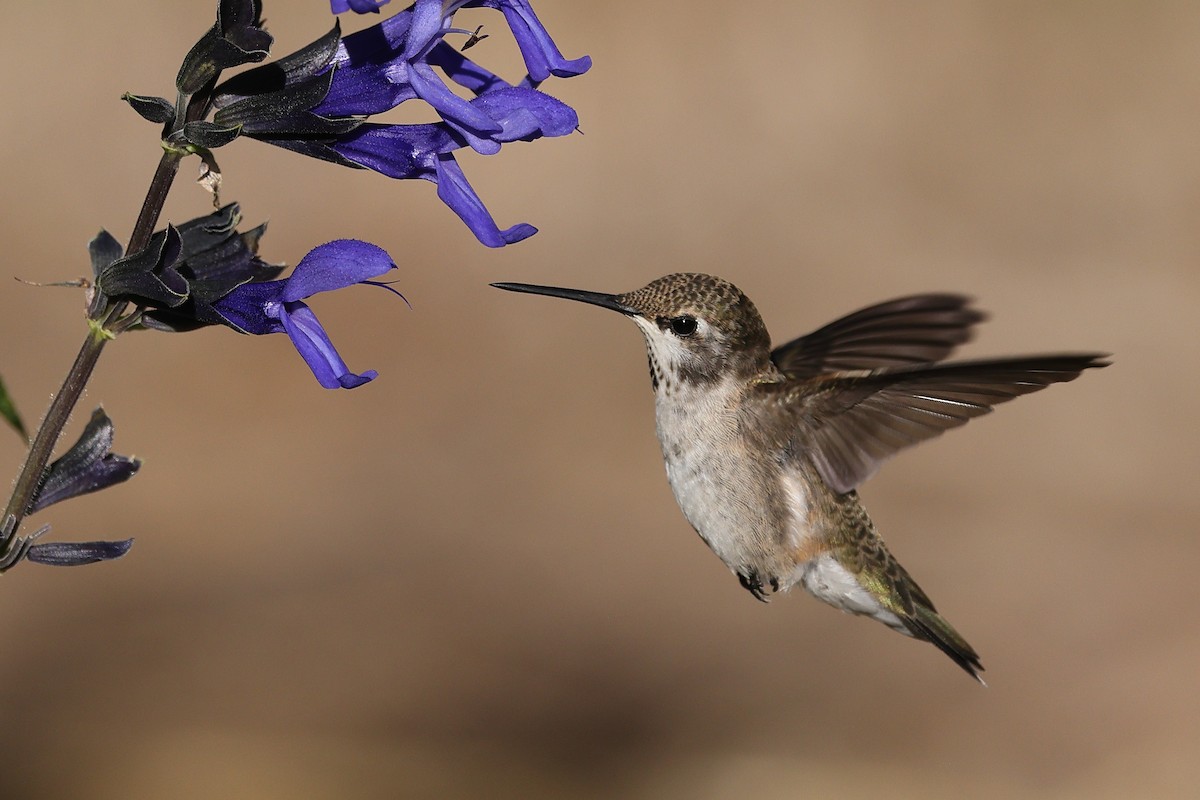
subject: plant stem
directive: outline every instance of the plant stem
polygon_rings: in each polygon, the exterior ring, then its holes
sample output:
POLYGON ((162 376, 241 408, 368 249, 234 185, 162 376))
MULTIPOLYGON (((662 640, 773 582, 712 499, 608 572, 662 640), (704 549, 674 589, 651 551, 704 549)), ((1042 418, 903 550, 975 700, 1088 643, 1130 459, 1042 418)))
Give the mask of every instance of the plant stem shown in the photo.
MULTIPOLYGON (((7 554, 17 539, 17 530, 35 496, 54 448, 84 390, 104 346, 113 335, 113 327, 129 304, 124 301, 119 301, 100 311, 96 318, 104 320, 103 324, 93 324, 70 369, 39 427, 0 521, 14 519, 8 540, 0 540, 0 558, 7 554)), ((148 245, 183 155, 180 151, 167 150, 160 159, 126 249, 126 253, 137 253, 148 245)))
MULTIPOLYGON (((175 150, 166 150, 161 157, 126 248, 126 255, 139 252, 147 247, 157 224, 169 190, 177 173, 183 153, 175 150)), ((105 316, 104 327, 110 330, 127 306, 127 302, 122 301, 114 304, 100 316, 105 316)))
POLYGON ((81 396, 107 338, 100 330, 93 329, 83 344, 61 388, 54 398, 35 436, 25 463, 19 476, 3 517, 15 516, 18 525, 32 501, 54 447, 74 408, 81 396))

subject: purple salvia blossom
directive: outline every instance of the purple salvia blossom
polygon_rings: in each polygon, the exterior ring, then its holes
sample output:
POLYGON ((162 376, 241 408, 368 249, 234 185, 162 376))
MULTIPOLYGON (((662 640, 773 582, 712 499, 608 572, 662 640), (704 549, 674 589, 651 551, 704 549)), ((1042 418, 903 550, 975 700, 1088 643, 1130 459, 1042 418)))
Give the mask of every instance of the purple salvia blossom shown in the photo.
POLYGON ((373 369, 359 374, 351 372, 313 312, 303 301, 316 294, 362 283, 375 284, 372 280, 396 266, 384 250, 372 244, 344 238, 321 245, 309 252, 286 279, 242 284, 212 306, 234 330, 251 334, 286 333, 323 388, 354 388, 378 377, 373 369))
MULTIPOLYGON (((533 226, 522 223, 503 230, 499 228, 466 178, 451 152, 462 146, 455 129, 445 123, 418 125, 388 125, 367 123, 342 137, 333 147, 337 153, 352 162, 394 178, 420 178, 437 183, 439 197, 466 223, 482 244, 497 247, 523 240, 537 232, 533 226)), ((526 87, 509 87, 481 95, 470 102, 499 129, 488 140, 483 152, 494 153, 500 149, 501 143, 570 133, 579 123, 573 109, 545 94, 526 87)))
MULTIPOLYGON (((412 5, 370 27, 341 38, 337 27, 321 40, 273 64, 243 73, 216 88, 213 102, 219 110, 212 120, 221 133, 231 130, 312 157, 346 166, 368 168, 397 179, 426 179, 438 184, 438 196, 458 214, 485 245, 497 247, 519 241, 537 232, 527 223, 500 229, 466 179, 451 153, 466 146, 484 155, 496 154, 506 142, 564 135, 577 130, 578 118, 571 108, 536 89, 546 77, 578 75, 590 68, 590 58, 565 59, 525 0, 417 0, 412 5), (451 26, 455 12, 471 6, 502 11, 518 43, 530 73, 514 85, 471 60, 445 41, 446 34, 474 35, 451 26), (441 121, 424 125, 383 125, 366 120, 417 98, 434 108, 441 121), (467 90, 474 97, 464 97, 451 90, 448 81, 467 90)), ((362 11, 364 6, 350 2, 344 8, 362 11)))
POLYGON ((327 116, 378 114, 417 96, 428 103, 478 151, 485 152, 487 138, 498 129, 468 101, 451 91, 432 69, 436 66, 452 81, 478 95, 513 85, 466 57, 443 40, 446 33, 470 33, 450 26, 454 12, 463 7, 487 7, 503 11, 529 70, 525 85, 535 86, 550 76, 568 77, 584 73, 591 67, 590 57, 566 60, 525 0, 458 0, 443 9, 443 0, 419 0, 412 6, 370 28, 344 37, 332 64, 337 71, 326 98, 313 112, 327 116))

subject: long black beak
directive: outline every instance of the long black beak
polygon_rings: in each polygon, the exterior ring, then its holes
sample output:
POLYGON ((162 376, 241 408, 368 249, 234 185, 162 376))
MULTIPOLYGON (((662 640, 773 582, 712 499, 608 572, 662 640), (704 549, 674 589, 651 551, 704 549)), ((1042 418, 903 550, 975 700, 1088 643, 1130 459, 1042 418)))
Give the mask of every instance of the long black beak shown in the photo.
POLYGON ((516 283, 491 283, 491 286, 508 291, 537 294, 573 300, 595 305, 622 313, 631 316, 640 313, 635 309, 620 302, 617 295, 554 287, 516 283))

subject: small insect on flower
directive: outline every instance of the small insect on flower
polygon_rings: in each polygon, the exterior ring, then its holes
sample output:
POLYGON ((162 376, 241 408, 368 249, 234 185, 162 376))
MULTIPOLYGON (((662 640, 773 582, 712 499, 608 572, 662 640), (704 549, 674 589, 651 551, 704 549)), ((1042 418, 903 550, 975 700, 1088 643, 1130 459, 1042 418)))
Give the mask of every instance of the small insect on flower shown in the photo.
POLYGON ((470 35, 465 43, 461 46, 460 51, 464 52, 477 44, 483 40, 489 38, 489 34, 482 34, 480 33, 484 25, 479 25, 470 35))

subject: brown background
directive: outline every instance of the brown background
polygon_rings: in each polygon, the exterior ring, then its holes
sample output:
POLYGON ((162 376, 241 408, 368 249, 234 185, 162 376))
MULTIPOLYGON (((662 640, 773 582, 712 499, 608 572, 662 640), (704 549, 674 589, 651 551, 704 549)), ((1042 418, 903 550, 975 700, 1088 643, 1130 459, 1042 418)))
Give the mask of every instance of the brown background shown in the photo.
MULTIPOLYGON (((321 165, 247 140, 221 151, 226 199, 241 200, 248 221, 272 220, 263 254, 291 264, 320 241, 354 235, 387 247, 413 309, 369 287, 318 298, 313 304, 353 369, 378 368, 379 380, 354 392, 321 391, 283 337, 241 338, 229 331, 125 336, 107 351, 69 436, 101 402, 117 423, 117 450, 146 459, 133 483, 41 514, 61 539, 137 536, 128 559, 73 571, 26 566, 0 578, 0 795, 6 798, 743 797, 1194 797, 1200 781, 1196 387, 1200 236, 1200 7, 1186 3, 764 3, 541 0, 536 6, 567 55, 592 54, 592 74, 546 87, 580 109, 584 134, 461 161, 501 224, 530 220, 543 232, 503 252, 481 248, 429 186, 321 165), (663 478, 640 339, 627 321, 593 308, 496 292, 487 282, 511 279, 623 292, 676 269, 720 273, 750 293, 780 340, 865 304, 919 290, 967 291, 994 315, 969 354, 1097 348, 1116 353, 1116 366, 1024 401, 896 460, 863 493, 891 547, 983 655, 991 688, 982 690, 934 650, 797 595, 756 604, 686 527, 663 478)), ((85 242, 102 225, 125 239, 158 153, 154 130, 116 100, 123 90, 167 95, 181 54, 210 21, 212 3, 10 3, 0 38, 3 275, 48 282, 87 273, 85 242)), ((0 372, 34 423, 82 339, 81 298, 71 289, 35 288, 0 282, 0 372)), ((325 2, 267 2, 267 17, 283 54, 327 29, 325 2)), ((497 15, 461 15, 493 35, 474 52, 487 64, 514 64, 514 49, 497 15)), ((189 161, 166 214, 178 222, 207 210, 189 161)), ((23 450, 5 433, 0 458, 14 476, 23 450)))

